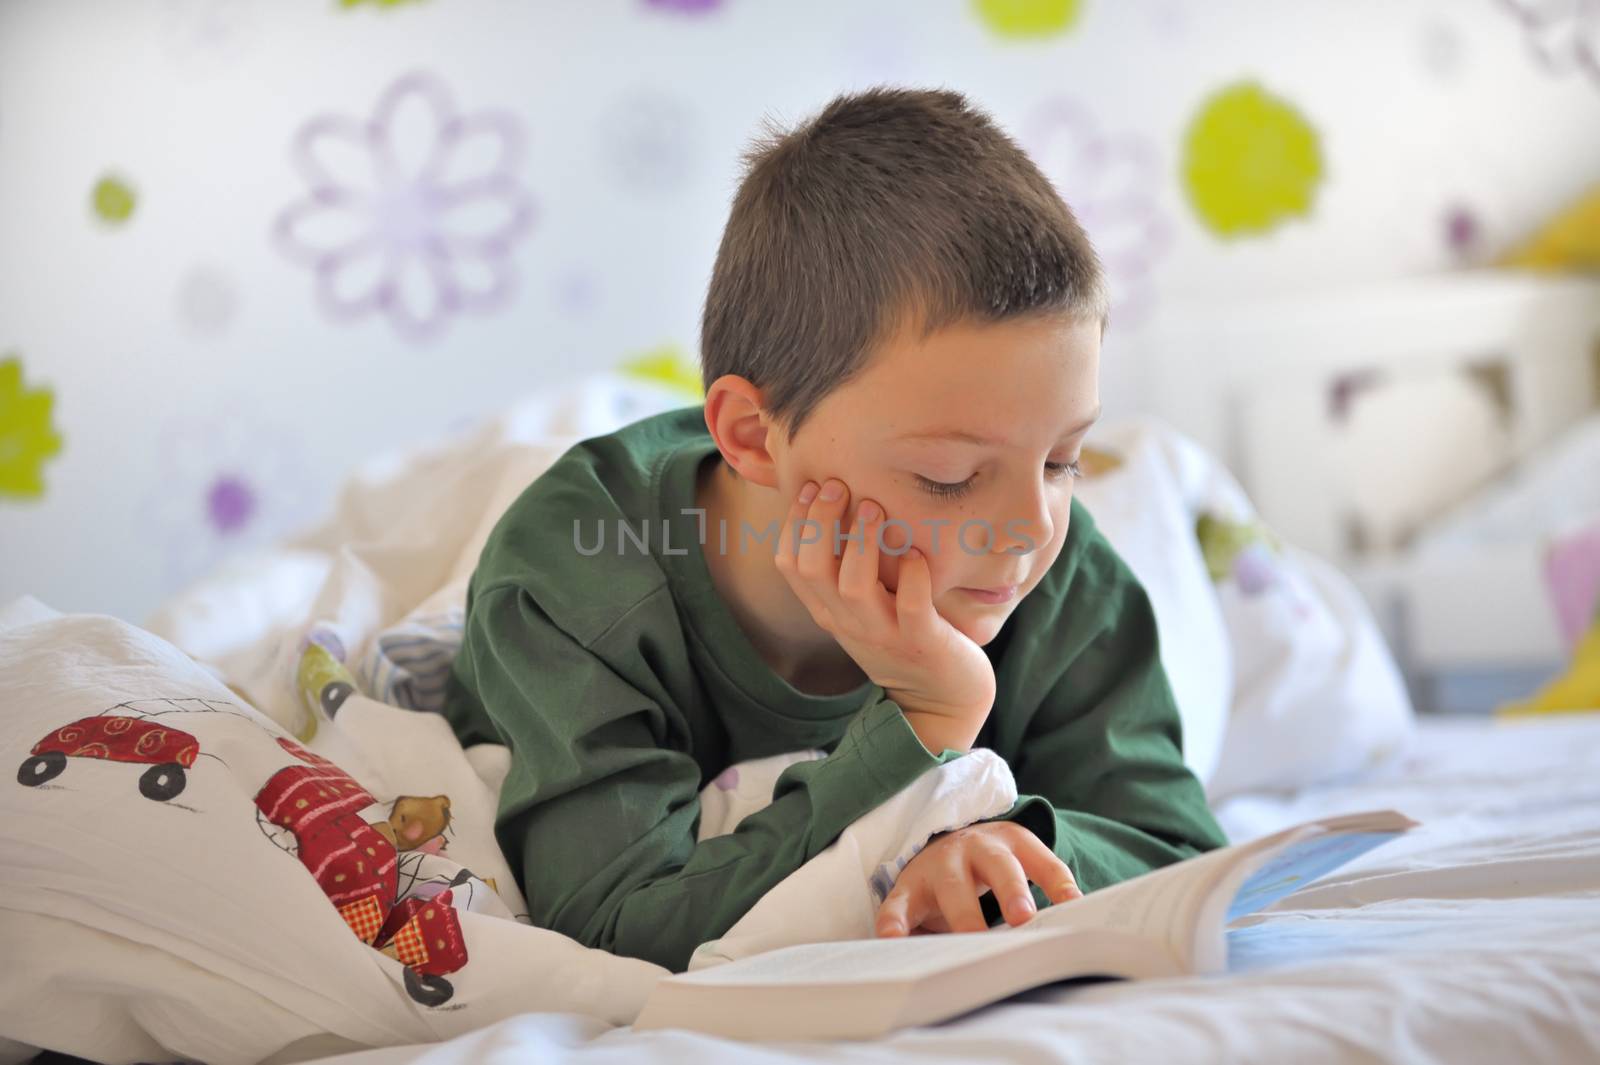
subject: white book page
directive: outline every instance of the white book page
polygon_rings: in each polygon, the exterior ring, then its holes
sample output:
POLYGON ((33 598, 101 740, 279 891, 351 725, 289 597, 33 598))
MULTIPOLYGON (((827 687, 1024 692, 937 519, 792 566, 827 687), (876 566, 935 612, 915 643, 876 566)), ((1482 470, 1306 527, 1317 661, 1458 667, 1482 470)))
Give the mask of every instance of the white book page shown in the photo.
MULTIPOLYGON (((1094 931, 1144 940, 1186 972, 1195 969, 1200 939, 1221 941, 1222 915, 1240 885, 1272 851, 1295 841, 1361 828, 1400 829, 1414 822, 1385 810, 1379 814, 1354 815, 1296 826, 1253 841, 1212 851, 1042 910, 1027 922, 1014 928, 1001 924, 984 932, 935 934, 802 944, 667 978, 669 983, 709 985, 836 985, 911 982, 1017 949, 1017 935, 1094 931), (1212 928, 1196 928, 1208 899, 1218 913, 1207 915, 1212 928), (1216 890, 1230 879, 1234 881, 1225 898, 1216 890)), ((1292 849, 1297 870, 1275 865, 1253 881, 1244 899, 1256 901, 1281 884, 1287 872, 1323 872, 1371 845, 1365 838, 1344 846, 1292 849)))
POLYGON ((1209 896, 1239 867, 1255 868, 1262 854, 1287 848, 1292 860, 1272 864, 1241 893, 1240 903, 1265 905, 1283 896, 1270 893, 1280 885, 1307 883, 1416 823, 1395 811, 1385 810, 1338 816, 1296 825, 1254 840, 1212 851, 1093 892, 1081 899, 1047 908, 1021 928, 1105 927, 1149 938, 1174 937, 1181 941, 1191 936, 1198 913, 1209 896))
POLYGON ((1025 924, 1017 927, 1018 932, 1097 928, 1111 930, 1153 942, 1173 957, 1184 969, 1190 967, 1195 917, 1201 904, 1217 882, 1252 848, 1247 845, 1216 850, 1099 890, 1080 898, 1046 908, 1025 924))
POLYGON ((998 928, 986 932, 930 934, 798 945, 775 950, 709 968, 670 977, 673 982, 696 984, 835 984, 913 981, 936 972, 1015 949, 1016 944, 998 928))

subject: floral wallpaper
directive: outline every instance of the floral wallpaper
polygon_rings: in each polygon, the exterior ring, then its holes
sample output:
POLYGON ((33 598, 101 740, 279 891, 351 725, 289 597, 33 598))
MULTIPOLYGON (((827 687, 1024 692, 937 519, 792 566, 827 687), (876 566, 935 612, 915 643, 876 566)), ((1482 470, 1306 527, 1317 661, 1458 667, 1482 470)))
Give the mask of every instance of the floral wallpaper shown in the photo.
POLYGON ((793 124, 840 92, 882 82, 957 87, 992 113, 1030 152, 1084 222, 1108 269, 1113 305, 1101 386, 1110 412, 1139 409, 1138 335, 1176 298, 1290 290, 1488 263, 1579 196, 1600 170, 1600 0, 1360 0, 1287 6, 1279 0, 815 0, 618 0, 507 4, 484 0, 13 0, 0 6, 0 556, 0 601, 30 592, 63 609, 109 611, 137 621, 186 582, 317 519, 353 466, 495 413, 514 395, 605 368, 658 381, 694 402, 699 307, 746 144, 768 123, 793 124))
POLYGON ((434 75, 412 72, 388 85, 367 117, 325 112, 309 119, 296 133, 291 150, 295 168, 305 183, 305 194, 276 216, 275 234, 286 255, 312 271, 318 304, 333 321, 354 321, 375 314, 383 316, 398 336, 415 341, 429 340, 445 328, 453 315, 494 310, 509 299, 515 275, 511 252, 531 227, 535 209, 516 175, 522 161, 522 134, 516 116, 497 110, 459 112, 448 88, 434 75))
POLYGON ((0 498, 39 498, 45 493, 44 463, 62 449, 61 438, 53 427, 51 416, 53 397, 49 389, 25 387, 21 362, 16 356, 0 359, 0 498))
POLYGON ((1185 136, 1183 148, 1183 182, 1196 216, 1217 235, 1225 238, 1267 232, 1292 218, 1310 216, 1323 172, 1318 136, 1309 123, 1291 104, 1251 82, 1224 87, 1202 103, 1185 136))

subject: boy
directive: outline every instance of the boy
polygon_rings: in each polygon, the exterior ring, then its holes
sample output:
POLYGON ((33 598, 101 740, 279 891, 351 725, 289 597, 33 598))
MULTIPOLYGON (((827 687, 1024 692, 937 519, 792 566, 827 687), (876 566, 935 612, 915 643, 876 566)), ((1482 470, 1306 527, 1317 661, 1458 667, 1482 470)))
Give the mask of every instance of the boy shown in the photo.
POLYGON ((448 714, 463 742, 504 742, 512 749, 496 833, 525 890, 534 924, 681 972, 697 944, 724 934, 763 894, 920 773, 982 745, 1008 761, 1022 796, 1009 813, 935 838, 905 866, 877 915, 878 935, 980 929, 1226 843, 1181 755, 1180 722, 1161 666, 1149 599, 1071 495, 1082 439, 1098 415, 1098 355, 1105 314, 1100 266, 1071 213, 1020 149, 957 93, 879 89, 837 99, 804 126, 754 148, 714 265, 703 318, 704 407, 670 411, 574 446, 514 502, 489 538, 471 582, 465 638, 452 675, 448 714), (731 763, 814 746, 830 753, 785 771, 769 804, 728 835, 696 843, 699 789, 731 763))

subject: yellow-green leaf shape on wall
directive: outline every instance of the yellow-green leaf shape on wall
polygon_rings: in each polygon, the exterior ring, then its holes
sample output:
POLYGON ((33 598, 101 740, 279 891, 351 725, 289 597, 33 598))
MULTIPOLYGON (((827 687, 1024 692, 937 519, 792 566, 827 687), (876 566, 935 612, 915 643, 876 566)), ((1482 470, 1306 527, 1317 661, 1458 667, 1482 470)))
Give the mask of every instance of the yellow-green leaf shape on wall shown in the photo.
POLYGON ((1241 82, 1227 87, 1207 98, 1188 128, 1184 146, 1181 178, 1191 204, 1203 223, 1223 237, 1266 233, 1293 216, 1308 216, 1324 170, 1317 131, 1292 105, 1253 82, 1241 82))
POLYGON ((119 225, 126 222, 132 215, 137 203, 137 195, 131 186, 118 176, 109 174, 100 178, 93 188, 91 195, 91 205, 95 214, 102 222, 112 225, 119 225))
POLYGON ((23 390, 21 359, 10 356, 0 361, 0 495, 21 498, 38 498, 44 496, 43 463, 62 449, 62 440, 51 425, 52 392, 48 389, 23 390))
POLYGON ((622 365, 619 371, 627 376, 663 385, 698 400, 704 396, 700 372, 676 345, 664 345, 638 355, 622 365))
POLYGON ((992 32, 1001 37, 1019 39, 1050 37, 1066 33, 1076 25, 1082 13, 1083 0, 974 0, 974 8, 978 16, 992 32))

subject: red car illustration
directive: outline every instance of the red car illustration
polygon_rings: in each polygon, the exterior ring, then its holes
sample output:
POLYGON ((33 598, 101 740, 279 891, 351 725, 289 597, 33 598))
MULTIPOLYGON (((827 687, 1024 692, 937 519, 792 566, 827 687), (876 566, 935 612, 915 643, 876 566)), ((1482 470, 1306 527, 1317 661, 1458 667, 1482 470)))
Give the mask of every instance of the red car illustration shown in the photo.
POLYGON ((181 793, 187 784, 186 770, 193 765, 200 752, 198 740, 189 733, 154 720, 130 716, 102 714, 82 719, 61 727, 35 745, 18 770, 17 781, 26 786, 37 786, 58 777, 66 768, 68 758, 91 758, 152 766, 139 779, 139 791, 153 801, 168 801, 181 793))
MULTIPOLYGON (((359 939, 404 964, 404 986, 414 1000, 429 1007, 448 1002, 455 992, 445 975, 463 968, 468 956, 451 889, 471 877, 464 869, 450 887, 432 897, 398 899, 398 854, 392 842, 359 815, 377 801, 340 767, 281 735, 275 741, 299 762, 276 771, 254 798, 260 818, 293 835, 298 858, 359 939)), ((121 704, 113 710, 132 710, 131 714, 105 712, 64 725, 34 745, 17 772, 18 783, 35 788, 63 774, 70 758, 90 758, 149 766, 138 782, 142 795, 163 803, 184 792, 188 771, 202 753, 196 736, 160 721, 168 713, 226 712, 204 699, 160 699, 173 709, 143 715, 135 703, 121 704)))

